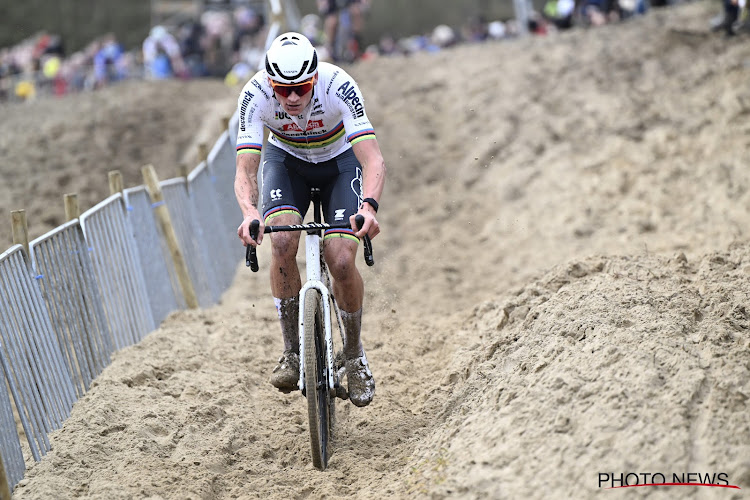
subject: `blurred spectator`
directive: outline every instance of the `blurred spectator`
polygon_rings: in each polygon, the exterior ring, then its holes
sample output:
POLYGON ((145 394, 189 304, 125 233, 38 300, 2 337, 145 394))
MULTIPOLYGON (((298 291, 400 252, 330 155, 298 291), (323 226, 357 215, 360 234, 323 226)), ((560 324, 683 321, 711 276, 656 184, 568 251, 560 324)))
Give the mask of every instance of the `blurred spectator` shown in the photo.
POLYGON ((369 0, 317 0, 318 11, 323 21, 323 27, 324 37, 323 44, 327 52, 334 61, 343 60, 351 62, 358 58, 363 46, 362 35, 364 28, 364 14, 369 8, 369 0), (344 39, 340 38, 344 32, 344 39), (339 28, 343 24, 343 30, 339 28))
POLYGON ((487 23, 482 16, 477 16, 469 19, 468 23, 463 28, 463 40, 469 42, 481 42, 485 41, 488 35, 487 32, 487 23))
POLYGON ((94 54, 93 59, 94 87, 98 88, 109 83, 119 81, 127 77, 127 69, 124 64, 124 50, 117 40, 114 34, 108 34, 102 38, 99 50, 94 54))
POLYGON ((313 45, 318 46, 324 44, 324 34, 322 30, 321 20, 320 16, 313 14, 307 14, 300 19, 300 33, 309 39, 313 45))
POLYGON ((169 78, 173 76, 187 76, 186 69, 177 40, 169 32, 165 27, 158 25, 151 29, 149 36, 143 41, 143 62, 146 76, 153 79, 162 79, 169 78))
POLYGON ((205 31, 203 27, 199 22, 191 21, 183 24, 179 27, 178 34, 178 41, 183 59, 186 66, 186 70, 189 75, 193 77, 202 77, 208 75, 208 71, 204 62, 204 44, 205 31))
POLYGON ((223 76, 231 65, 232 51, 231 51, 233 36, 233 20, 230 13, 222 10, 207 10, 201 15, 200 20, 205 32, 203 40, 204 58, 204 63, 209 76, 223 76))
POLYGON ((723 16, 719 18, 718 22, 712 26, 712 31, 724 31, 725 35, 729 37, 736 35, 735 24, 738 20, 740 12, 743 7, 745 2, 740 3, 740 0, 723 0, 723 16))
POLYGON ((495 21, 488 23, 488 37, 494 40, 499 40, 504 38, 508 35, 508 31, 506 27, 506 24, 501 21, 495 21))
POLYGON ((437 48, 445 48, 453 45, 457 43, 458 39, 453 29, 446 25, 439 25, 432 30, 431 41, 437 48))
POLYGON ((575 7, 575 0, 548 0, 543 7, 543 15, 546 20, 554 25, 558 29, 567 29, 573 27, 573 15, 575 7))
POLYGON ((237 53, 243 44, 255 43, 255 38, 262 30, 264 23, 263 17, 257 13, 255 10, 248 6, 239 6, 234 11, 234 26, 235 26, 232 45, 232 49, 237 53))

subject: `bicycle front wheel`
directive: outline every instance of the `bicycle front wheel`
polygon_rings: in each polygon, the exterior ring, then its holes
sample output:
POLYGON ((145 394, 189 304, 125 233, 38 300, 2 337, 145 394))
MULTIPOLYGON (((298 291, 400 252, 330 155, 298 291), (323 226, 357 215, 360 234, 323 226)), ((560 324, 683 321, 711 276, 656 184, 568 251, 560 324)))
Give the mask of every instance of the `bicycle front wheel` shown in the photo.
POLYGON ((308 409, 308 414, 312 460, 315 467, 321 470, 326 469, 329 453, 330 439, 329 424, 332 416, 328 405, 332 403, 329 393, 325 352, 325 334, 323 321, 322 300, 320 292, 315 289, 308 289, 305 294, 305 304, 303 325, 304 333, 304 380, 308 409))

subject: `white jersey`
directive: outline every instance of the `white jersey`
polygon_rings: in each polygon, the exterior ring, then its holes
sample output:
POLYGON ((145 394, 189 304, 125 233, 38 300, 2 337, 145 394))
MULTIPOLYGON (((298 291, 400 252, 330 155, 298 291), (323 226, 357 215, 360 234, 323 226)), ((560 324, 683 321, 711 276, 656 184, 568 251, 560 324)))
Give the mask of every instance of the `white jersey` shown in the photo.
POLYGON ((260 154, 263 141, 264 126, 270 130, 269 141, 280 148, 299 158, 312 163, 318 163, 330 160, 350 148, 352 144, 363 140, 375 138, 374 130, 366 114, 362 95, 355 81, 342 68, 321 61, 318 68, 318 79, 314 87, 312 101, 299 116, 288 116, 274 96, 265 70, 259 71, 244 87, 238 99, 239 122, 237 144, 237 154, 250 153, 260 154))

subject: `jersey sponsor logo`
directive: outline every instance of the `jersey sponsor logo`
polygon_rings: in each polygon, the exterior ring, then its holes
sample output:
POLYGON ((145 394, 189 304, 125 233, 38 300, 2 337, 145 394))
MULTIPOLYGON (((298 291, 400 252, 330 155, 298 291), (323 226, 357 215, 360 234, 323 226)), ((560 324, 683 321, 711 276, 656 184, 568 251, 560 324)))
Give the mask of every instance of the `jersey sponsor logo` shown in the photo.
MULTIPOLYGON (((306 130, 308 131, 323 127, 323 120, 310 120, 307 125, 306 130)), ((292 132, 290 131, 298 132, 302 132, 302 129, 295 123, 289 123, 291 124, 286 124, 282 126, 282 130, 286 132, 292 132)))
MULTIPOLYGON (((240 130, 244 132, 246 130, 245 127, 247 110, 250 103, 255 96, 251 93, 246 91, 240 105, 240 130)), ((252 114, 251 112, 250 118, 252 118, 252 114)))
POLYGON ((273 201, 280 200, 282 196, 281 192, 282 193, 281 189, 274 189, 270 191, 270 196, 273 201))
POLYGON ((335 212, 335 217, 334 217, 336 221, 342 221, 344 220, 344 216, 346 209, 336 209, 335 212))
POLYGON ((336 70, 333 74, 329 83, 326 89, 326 94, 329 95, 331 87, 334 81, 338 75, 340 71, 338 70, 336 70))
POLYGON ((267 100, 271 99, 270 98, 269 94, 264 90, 258 81, 254 80, 252 82, 254 87, 255 87, 263 94, 266 99, 267 100))
MULTIPOLYGON (((285 112, 286 111, 280 110, 275 112, 275 118, 279 120, 290 119, 292 118, 285 112)), ((297 116, 298 120, 303 118, 302 114, 297 116)))
POLYGON ((357 90, 354 85, 352 85, 350 81, 348 81, 341 85, 337 90, 336 95, 346 103, 352 113, 354 118, 361 118, 364 114, 364 106, 361 99, 358 94, 357 90))

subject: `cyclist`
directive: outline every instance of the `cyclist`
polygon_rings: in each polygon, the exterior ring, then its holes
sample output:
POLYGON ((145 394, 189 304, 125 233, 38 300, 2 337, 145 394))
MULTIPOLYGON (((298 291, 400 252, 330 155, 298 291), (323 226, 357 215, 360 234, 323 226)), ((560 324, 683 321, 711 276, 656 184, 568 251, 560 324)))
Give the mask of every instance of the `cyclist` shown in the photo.
MULTIPOLYGON (((359 407, 369 404, 374 396, 375 384, 360 337, 364 284, 354 262, 359 238, 367 234, 372 238, 380 232, 376 215, 385 180, 386 168, 373 128, 365 112, 363 98, 355 81, 341 68, 318 60, 316 49, 303 35, 291 32, 280 35, 273 41, 265 56, 265 68, 253 76, 243 89, 238 99, 239 125, 237 144, 235 191, 244 219, 237 234, 246 246, 262 244, 264 227, 272 221, 276 225, 301 224, 310 202, 310 187, 319 187, 325 221, 330 222, 349 220, 353 228, 355 214, 364 216, 364 226, 358 230, 335 229, 324 232, 324 257, 333 279, 333 292, 340 310, 344 331, 344 353, 350 401, 359 407), (264 126, 270 130, 269 139, 263 150, 262 197, 259 193, 257 174, 260 165, 264 126), (256 218, 261 224, 259 237, 253 241, 248 227, 256 218)), ((271 233, 271 289, 279 316, 285 349, 271 376, 271 384, 283 391, 295 390, 299 377, 298 294, 301 288, 301 280, 296 258, 300 237, 298 232, 271 233)))

